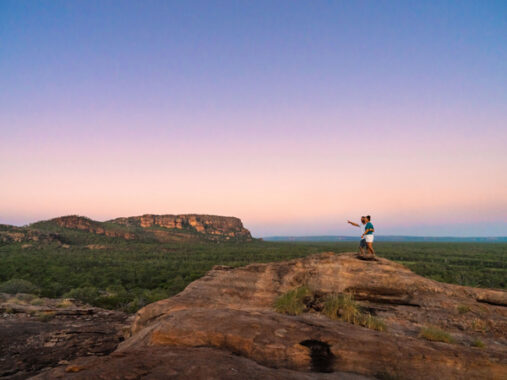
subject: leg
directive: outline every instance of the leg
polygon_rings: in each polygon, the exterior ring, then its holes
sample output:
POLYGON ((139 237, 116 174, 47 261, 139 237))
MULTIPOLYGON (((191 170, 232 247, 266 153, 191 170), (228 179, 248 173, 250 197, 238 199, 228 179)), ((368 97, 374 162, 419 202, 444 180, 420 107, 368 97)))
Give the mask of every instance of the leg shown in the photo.
POLYGON ((367 244, 368 251, 373 257, 375 256, 375 252, 373 248, 373 244, 374 243, 370 242, 365 243, 367 244))
POLYGON ((364 253, 364 248, 366 248, 366 243, 364 239, 361 239, 359 247, 359 254, 360 256, 364 256, 365 252, 364 253))

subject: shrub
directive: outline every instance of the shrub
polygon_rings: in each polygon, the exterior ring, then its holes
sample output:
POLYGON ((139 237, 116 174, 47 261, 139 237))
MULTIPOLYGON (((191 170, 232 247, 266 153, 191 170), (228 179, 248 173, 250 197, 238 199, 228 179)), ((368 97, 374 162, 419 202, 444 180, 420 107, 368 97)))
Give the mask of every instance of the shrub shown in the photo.
POLYGON ((436 327, 428 326, 422 328, 419 334, 419 337, 421 337, 430 341, 434 341, 448 343, 452 343, 454 342, 454 338, 448 333, 436 327))
POLYGON ((30 282, 26 280, 20 279, 11 279, 0 284, 0 292, 11 294, 23 293, 32 294, 39 294, 39 289, 35 285, 30 282))
POLYGON ((472 346, 475 347, 480 348, 484 348, 485 346, 484 342, 477 338, 478 339, 476 339, 472 342, 472 346))
POLYGON ((470 311, 470 307, 466 305, 459 305, 458 304, 457 309, 459 313, 460 314, 464 314, 470 311))
POLYGON ((75 288, 68 292, 63 296, 66 298, 74 298, 79 300, 85 303, 92 304, 94 303, 96 299, 100 296, 100 294, 97 288, 93 287, 81 287, 79 288, 75 288))
POLYGON ((472 321, 471 325, 472 329, 477 332, 486 332, 487 330, 487 323, 483 320, 476 318, 472 321))
POLYGON ((16 296, 17 299, 23 302, 29 302, 35 298, 37 298, 37 296, 33 294, 22 293, 18 293, 16 296))
POLYGON ((74 304, 71 299, 67 298, 66 298, 61 301, 61 302, 56 305, 56 307, 61 308, 65 308, 74 306, 74 304))
POLYGON ((305 298, 310 296, 311 292, 307 286, 303 286, 296 289, 294 289, 282 295, 276 299, 274 307, 277 312, 292 315, 298 315, 304 312, 306 307, 304 302, 305 298))
POLYGON ((9 299, 9 303, 21 305, 26 305, 27 303, 27 302, 17 297, 13 297, 9 299))
POLYGON ((386 331, 386 326, 384 322, 368 313, 365 314, 361 312, 361 308, 354 300, 352 294, 331 294, 326 297, 324 304, 322 312, 331 319, 339 319, 349 323, 365 327, 379 331, 386 331))
POLYGON ((359 307, 353 299, 352 295, 348 294, 329 294, 324 301, 323 312, 325 315, 332 319, 340 319, 350 323, 358 324, 361 315, 359 307))
POLYGON ((36 306, 40 306, 44 304, 44 300, 38 297, 34 298, 30 301, 30 303, 31 305, 36 306))
POLYGON ((55 317, 56 314, 53 312, 37 312, 36 311, 35 316, 39 321, 43 322, 47 322, 51 320, 55 317))
POLYGON ((368 315, 363 316, 361 325, 364 327, 375 330, 380 331, 386 331, 387 327, 384 322, 380 319, 370 314, 366 314, 368 315))
POLYGON ((146 300, 143 296, 137 296, 131 302, 130 301, 125 309, 125 311, 126 311, 130 313, 134 313, 136 312, 143 307, 149 303, 146 300))

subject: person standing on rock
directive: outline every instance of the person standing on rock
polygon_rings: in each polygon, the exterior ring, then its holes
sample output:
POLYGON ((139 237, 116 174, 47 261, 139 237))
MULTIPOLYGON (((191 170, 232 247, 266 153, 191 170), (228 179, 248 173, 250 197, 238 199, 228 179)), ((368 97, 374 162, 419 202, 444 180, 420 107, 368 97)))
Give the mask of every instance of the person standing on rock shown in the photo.
POLYGON ((375 258, 375 252, 373 248, 374 234, 374 227, 372 223, 371 222, 371 217, 369 214, 366 218, 367 223, 366 223, 364 232, 362 236, 364 239, 366 243, 368 250, 368 251, 371 256, 371 258, 375 258))
POLYGON ((365 238, 364 239, 365 231, 366 217, 362 215, 360 222, 360 224, 355 223, 349 220, 347 222, 352 225, 361 229, 361 238, 359 246, 359 254, 360 256, 364 256, 364 250, 367 246, 365 238))

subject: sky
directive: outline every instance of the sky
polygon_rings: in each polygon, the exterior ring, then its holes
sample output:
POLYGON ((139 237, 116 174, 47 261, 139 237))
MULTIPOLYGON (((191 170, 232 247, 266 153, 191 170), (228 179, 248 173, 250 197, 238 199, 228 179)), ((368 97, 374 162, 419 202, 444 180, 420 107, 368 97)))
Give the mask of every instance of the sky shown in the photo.
POLYGON ((345 223, 370 213, 378 234, 453 236, 507 236, 507 1, 133 1, 42 1, 4 0, 0 2, 0 223, 20 225, 61 215, 78 214, 101 220, 147 213, 204 213, 240 217, 255 236, 284 235, 354 235, 358 232, 345 223))

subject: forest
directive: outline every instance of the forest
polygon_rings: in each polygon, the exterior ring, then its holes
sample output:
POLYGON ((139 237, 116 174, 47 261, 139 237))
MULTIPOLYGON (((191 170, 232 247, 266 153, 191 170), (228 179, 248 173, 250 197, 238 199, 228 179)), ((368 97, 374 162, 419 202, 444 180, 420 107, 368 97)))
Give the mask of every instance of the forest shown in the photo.
MULTIPOLYGON (((67 245, 57 242, 25 244, 21 243, 0 243, 0 292, 10 293, 23 292, 32 293, 42 297, 78 299, 96 306, 133 312, 147 304, 173 295, 184 289, 186 285, 202 276, 215 265, 226 265, 235 267, 257 262, 281 261, 327 251, 338 252, 356 251, 356 242, 268 242, 257 240, 250 242, 212 243, 192 242, 168 243, 126 241, 122 239, 101 237, 81 232, 75 232, 67 236, 67 245)), ((374 245, 379 256, 401 263, 416 273, 438 281, 470 286, 506 289, 507 283, 507 243, 404 243, 380 242, 374 245)))

